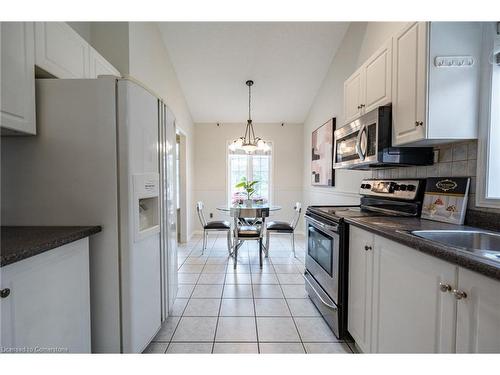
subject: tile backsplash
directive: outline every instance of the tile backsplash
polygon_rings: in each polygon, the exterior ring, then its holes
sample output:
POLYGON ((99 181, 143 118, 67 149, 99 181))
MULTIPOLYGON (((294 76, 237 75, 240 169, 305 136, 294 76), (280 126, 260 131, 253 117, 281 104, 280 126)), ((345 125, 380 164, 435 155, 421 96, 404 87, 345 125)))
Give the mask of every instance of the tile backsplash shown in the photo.
POLYGON ((372 174, 372 178, 415 178, 438 177, 455 177, 466 176, 471 177, 471 184, 469 192, 468 208, 487 211, 500 212, 500 210, 479 207, 475 207, 477 155, 477 140, 463 142, 443 145, 434 147, 434 150, 438 150, 439 155, 438 162, 430 166, 402 167, 387 169, 374 170, 372 174))

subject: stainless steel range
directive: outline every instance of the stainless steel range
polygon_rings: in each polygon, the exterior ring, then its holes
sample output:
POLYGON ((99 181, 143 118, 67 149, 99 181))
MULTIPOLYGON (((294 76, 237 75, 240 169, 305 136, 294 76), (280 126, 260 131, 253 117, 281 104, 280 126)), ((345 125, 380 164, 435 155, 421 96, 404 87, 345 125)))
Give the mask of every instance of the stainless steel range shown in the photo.
POLYGON ((343 220, 348 217, 379 216, 420 216, 422 198, 425 188, 425 180, 389 180, 367 179, 362 181, 360 188, 361 201, 359 206, 309 206, 305 214, 306 226, 306 240, 307 246, 305 279, 307 292, 327 323, 338 338, 343 340, 347 335, 347 303, 348 237, 348 224, 343 220))

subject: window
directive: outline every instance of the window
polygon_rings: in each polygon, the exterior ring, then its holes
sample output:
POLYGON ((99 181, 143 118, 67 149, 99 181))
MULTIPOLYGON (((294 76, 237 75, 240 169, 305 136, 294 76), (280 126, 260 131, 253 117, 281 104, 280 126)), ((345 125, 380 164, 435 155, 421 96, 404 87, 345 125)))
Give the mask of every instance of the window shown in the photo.
POLYGON ((479 148, 478 163, 477 200, 476 204, 479 206, 492 207, 500 207, 500 32, 498 23, 489 23, 485 25, 484 63, 482 98, 481 103, 479 148))
POLYGON ((271 183, 272 149, 271 143, 268 144, 271 146, 271 151, 267 153, 257 152, 253 154, 247 154, 240 150, 234 151, 228 150, 228 194, 227 198, 229 205, 233 204, 237 200, 242 200, 246 199, 245 191, 241 188, 234 187, 241 181, 242 177, 246 177, 249 180, 256 180, 260 182, 255 185, 255 191, 251 199, 260 200, 264 203, 270 203, 271 199, 271 183))

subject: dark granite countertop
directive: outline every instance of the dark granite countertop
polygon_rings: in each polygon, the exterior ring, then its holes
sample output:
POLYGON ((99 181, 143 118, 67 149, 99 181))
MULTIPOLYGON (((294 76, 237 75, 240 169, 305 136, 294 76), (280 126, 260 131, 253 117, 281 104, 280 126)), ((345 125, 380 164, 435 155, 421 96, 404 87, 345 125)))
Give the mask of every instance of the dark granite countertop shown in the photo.
POLYGON ((99 226, 36 226, 32 227, 24 226, 1 226, 1 233, 0 260, 0 267, 8 265, 75 241, 99 232, 103 229, 99 226))
POLYGON ((492 278, 500 280, 500 262, 496 262, 464 250, 460 248, 447 245, 442 243, 421 238, 413 235, 409 232, 414 230, 465 229, 479 229, 474 227, 456 225, 415 218, 387 217, 364 217, 360 218, 346 218, 346 222, 353 225, 420 251, 450 262, 492 278))

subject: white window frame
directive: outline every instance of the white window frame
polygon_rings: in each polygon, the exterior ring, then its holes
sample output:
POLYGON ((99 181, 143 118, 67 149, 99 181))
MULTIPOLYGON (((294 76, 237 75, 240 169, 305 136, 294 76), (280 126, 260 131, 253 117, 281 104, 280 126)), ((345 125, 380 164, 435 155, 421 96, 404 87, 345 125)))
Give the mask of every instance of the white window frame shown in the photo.
MULTIPOLYGON (((271 148, 271 160, 269 168, 269 199, 268 204, 271 205, 274 200, 274 167, 276 151, 274 142, 270 140, 266 140, 266 144, 267 142, 271 148)), ((231 200, 229 195, 231 190, 230 182, 230 178, 229 167, 230 167, 229 160, 229 153, 228 151, 229 145, 233 143, 233 140, 228 140, 226 143, 226 182, 225 201, 231 206, 231 200)))
MULTIPOLYGON (((493 47, 494 37, 499 38, 496 34, 496 22, 485 23, 483 38, 482 79, 480 98, 479 130, 478 145, 477 170, 476 193, 476 207, 483 207, 500 208, 500 198, 489 198, 487 195, 489 171, 490 149, 490 132, 493 126, 497 127, 500 126, 498 122, 500 109, 498 105, 500 98, 498 90, 493 90, 494 85, 500 89, 500 67, 489 64, 489 55, 493 47), (492 105, 495 101, 496 105, 492 105)), ((498 178, 500 182, 500 176, 498 178)))

